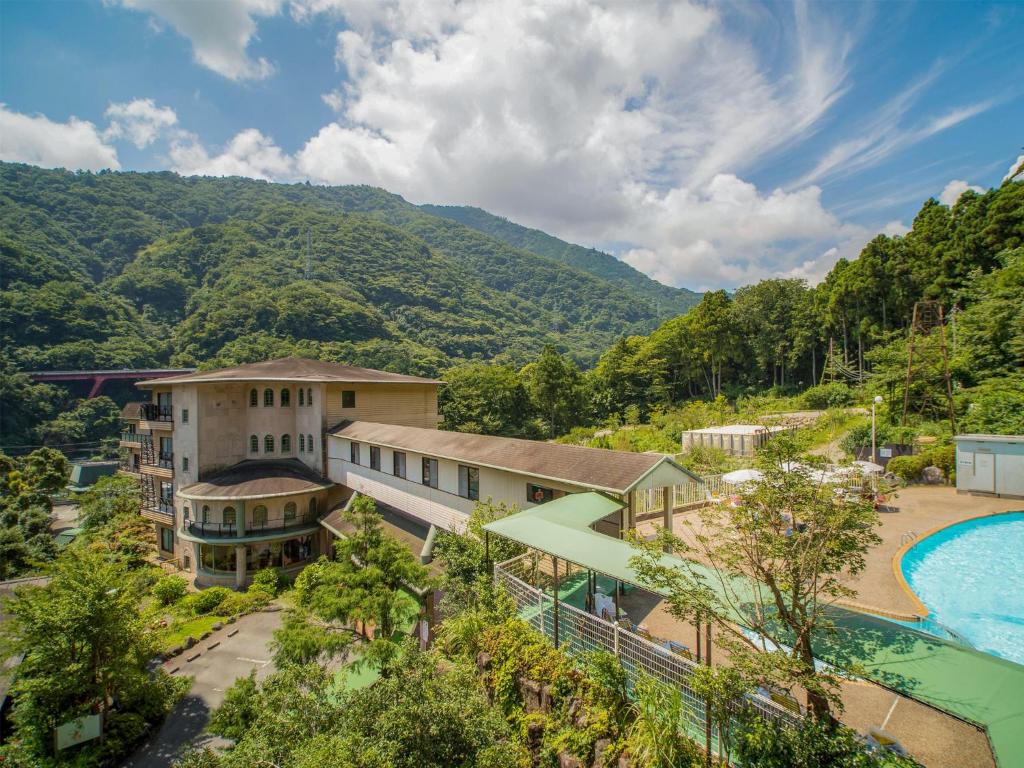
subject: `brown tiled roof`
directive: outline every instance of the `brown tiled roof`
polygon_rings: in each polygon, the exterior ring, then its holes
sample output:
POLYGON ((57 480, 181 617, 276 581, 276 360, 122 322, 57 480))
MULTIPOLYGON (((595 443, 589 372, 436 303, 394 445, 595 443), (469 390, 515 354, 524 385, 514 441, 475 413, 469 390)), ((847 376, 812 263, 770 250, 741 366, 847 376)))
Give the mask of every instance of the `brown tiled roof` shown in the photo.
POLYGON ((121 420, 139 420, 140 418, 139 409, 142 403, 137 401, 131 401, 124 405, 121 410, 121 420))
POLYGON ((436 380, 298 357, 289 357, 227 368, 196 372, 188 375, 167 377, 140 382, 137 386, 144 387, 168 384, 226 381, 301 381, 318 382, 375 383, 441 384, 436 380))
POLYGON ((519 439, 359 421, 345 421, 331 430, 330 434, 347 439, 459 461, 475 465, 511 471, 617 493, 624 493, 666 458, 662 455, 617 451, 519 439))
POLYGON ((241 462, 217 474, 179 490, 178 494, 191 499, 239 499, 258 498, 306 493, 329 487, 333 484, 297 460, 291 459, 278 461, 250 460, 241 462))
MULTIPOLYGON (((382 530, 400 542, 418 558, 422 553, 429 531, 429 525, 402 514, 389 505, 376 501, 377 512, 383 517, 380 526, 382 530)), ((321 525, 332 532, 346 536, 354 532, 354 528, 345 518, 345 511, 342 506, 331 512, 320 521, 321 525)), ((433 573, 440 573, 440 566, 435 559, 427 566, 433 573)))

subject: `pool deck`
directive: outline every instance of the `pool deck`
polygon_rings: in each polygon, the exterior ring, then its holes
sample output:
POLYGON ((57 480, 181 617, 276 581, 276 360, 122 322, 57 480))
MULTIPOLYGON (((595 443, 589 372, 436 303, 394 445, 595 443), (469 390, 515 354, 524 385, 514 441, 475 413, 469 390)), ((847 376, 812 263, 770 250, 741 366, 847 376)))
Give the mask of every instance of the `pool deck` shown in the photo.
POLYGON ((1024 510, 1024 499, 1006 499, 958 494, 954 488, 942 486, 914 486, 899 491, 897 496, 890 501, 890 505, 899 511, 880 513, 881 525, 877 530, 883 542, 868 553, 866 568, 853 585, 860 595, 851 605, 856 608, 903 620, 911 620, 927 614, 927 610, 904 582, 896 558, 913 544, 938 530, 960 521, 1006 512, 1024 510), (913 541, 900 541, 909 530, 917 534, 913 541))
MULTIPOLYGON (((963 701, 955 703, 923 688, 917 692, 924 699, 953 711, 962 710, 968 719, 985 723, 999 733, 986 734, 985 730, 881 685, 867 682, 849 682, 842 684, 843 722, 863 732, 871 726, 880 727, 897 737, 917 759, 930 768, 996 767, 989 735, 1001 745, 1000 766, 1018 765, 1020 740, 1015 719, 995 717, 984 700, 989 692, 1001 690, 1000 680, 1020 677, 1021 667, 973 652, 951 652, 940 647, 944 660, 927 668, 916 669, 914 655, 931 656, 931 651, 926 644, 908 654, 885 660, 932 680, 937 670, 945 670, 952 680, 961 679, 963 701)), ((905 584, 897 563, 903 551, 935 531, 964 520, 1024 509, 1024 500, 965 495, 945 486, 917 486, 901 490, 889 503, 895 511, 882 512, 878 532, 882 542, 868 553, 865 569, 852 584, 859 593, 851 608, 910 621, 928 612, 905 584), (917 535, 912 541, 904 535, 910 530, 917 535)), ((693 628, 674 619, 655 596, 636 594, 626 608, 634 621, 642 621, 655 636, 676 638, 694 647, 693 628)), ((677 513, 675 525, 677 533, 683 529, 683 517, 693 520, 692 513, 677 513)), ((650 521, 639 526, 642 534, 657 525, 650 521)), ((1015 699, 1013 690, 999 694, 1015 699)), ((1004 711, 1017 712, 1012 705, 1004 711)), ((721 660, 725 654, 717 649, 721 660)))

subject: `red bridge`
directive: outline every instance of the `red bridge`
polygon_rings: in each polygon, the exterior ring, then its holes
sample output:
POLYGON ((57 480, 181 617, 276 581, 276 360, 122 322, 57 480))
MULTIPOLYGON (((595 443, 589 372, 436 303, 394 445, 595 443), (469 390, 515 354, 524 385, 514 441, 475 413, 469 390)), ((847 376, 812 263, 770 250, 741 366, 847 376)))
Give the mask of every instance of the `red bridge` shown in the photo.
POLYGON ((160 369, 126 369, 104 370, 56 371, 43 371, 27 372, 34 382, 56 382, 93 381, 92 387, 89 393, 88 398, 97 397, 104 383, 109 380, 120 380, 139 381, 181 375, 194 372, 195 368, 164 368, 160 369))

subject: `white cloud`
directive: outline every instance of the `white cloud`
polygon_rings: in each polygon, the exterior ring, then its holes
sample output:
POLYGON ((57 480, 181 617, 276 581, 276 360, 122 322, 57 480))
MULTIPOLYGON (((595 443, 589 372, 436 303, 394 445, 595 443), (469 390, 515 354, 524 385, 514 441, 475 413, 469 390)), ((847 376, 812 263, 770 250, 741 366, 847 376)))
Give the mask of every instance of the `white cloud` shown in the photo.
POLYGON ((27 115, 9 110, 6 105, 0 104, 0 160, 26 163, 46 167, 58 167, 87 170, 119 169, 120 165, 115 148, 106 143, 103 137, 92 123, 72 116, 67 123, 54 122, 43 115, 27 115))
POLYGON ((1024 154, 1021 154, 1013 163, 1008 170, 1002 181, 1007 181, 1024 172, 1024 154))
POLYGON ((128 138, 137 148, 141 149, 151 144, 161 135, 177 124, 177 116, 173 109, 166 107, 158 107, 152 99, 146 98, 123 103, 111 103, 104 115, 111 121, 104 134, 104 138, 109 139, 128 138))
POLYGON ((951 180, 945 187, 939 196, 939 202, 945 205, 952 207, 964 192, 971 190, 975 192, 980 193, 984 191, 981 187, 969 184, 963 180, 951 180))
POLYGON ((211 156, 205 147, 193 136, 173 141, 170 150, 170 159, 173 170, 185 175, 228 176, 243 176, 267 180, 289 180, 293 175, 293 161, 271 139, 254 128, 240 131, 218 154, 211 156))
POLYGON ((330 11, 343 16, 347 28, 337 36, 336 61, 347 77, 340 88, 320 97, 339 115, 296 152, 297 172, 320 183, 367 183, 383 186, 416 201, 476 205, 582 243, 627 243, 628 260, 669 283, 692 285, 730 284, 744 276, 790 270, 803 255, 790 255, 790 243, 833 236, 841 224, 823 209, 816 186, 790 191, 760 191, 740 177, 769 154, 810 134, 845 89, 849 39, 799 6, 772 50, 758 50, 751 31, 762 19, 699 4, 621 4, 608 7, 565 0, 549 2, 502 2, 422 3, 411 0, 341 3, 334 0, 304 0, 291 6, 297 18, 330 11))
POLYGON ((205 2, 194 0, 108 0, 120 3, 128 8, 151 13, 155 18, 172 26, 191 42, 196 61, 203 66, 231 80, 260 80, 270 76, 274 71, 273 63, 262 57, 253 60, 247 51, 257 32, 256 18, 276 15, 281 9, 283 0, 212 0, 205 2))

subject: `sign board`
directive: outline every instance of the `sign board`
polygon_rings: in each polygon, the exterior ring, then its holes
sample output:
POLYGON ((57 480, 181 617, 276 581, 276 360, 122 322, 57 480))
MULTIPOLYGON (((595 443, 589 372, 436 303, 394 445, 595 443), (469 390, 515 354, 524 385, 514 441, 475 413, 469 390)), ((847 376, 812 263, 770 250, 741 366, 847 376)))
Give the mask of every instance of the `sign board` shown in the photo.
POLYGON ((55 730, 56 747, 57 751, 100 737, 102 732, 102 716, 98 714, 92 714, 73 720, 58 726, 55 730))
POLYGON ((892 448, 880 447, 878 450, 879 456, 883 458, 892 458, 893 454, 892 448))

